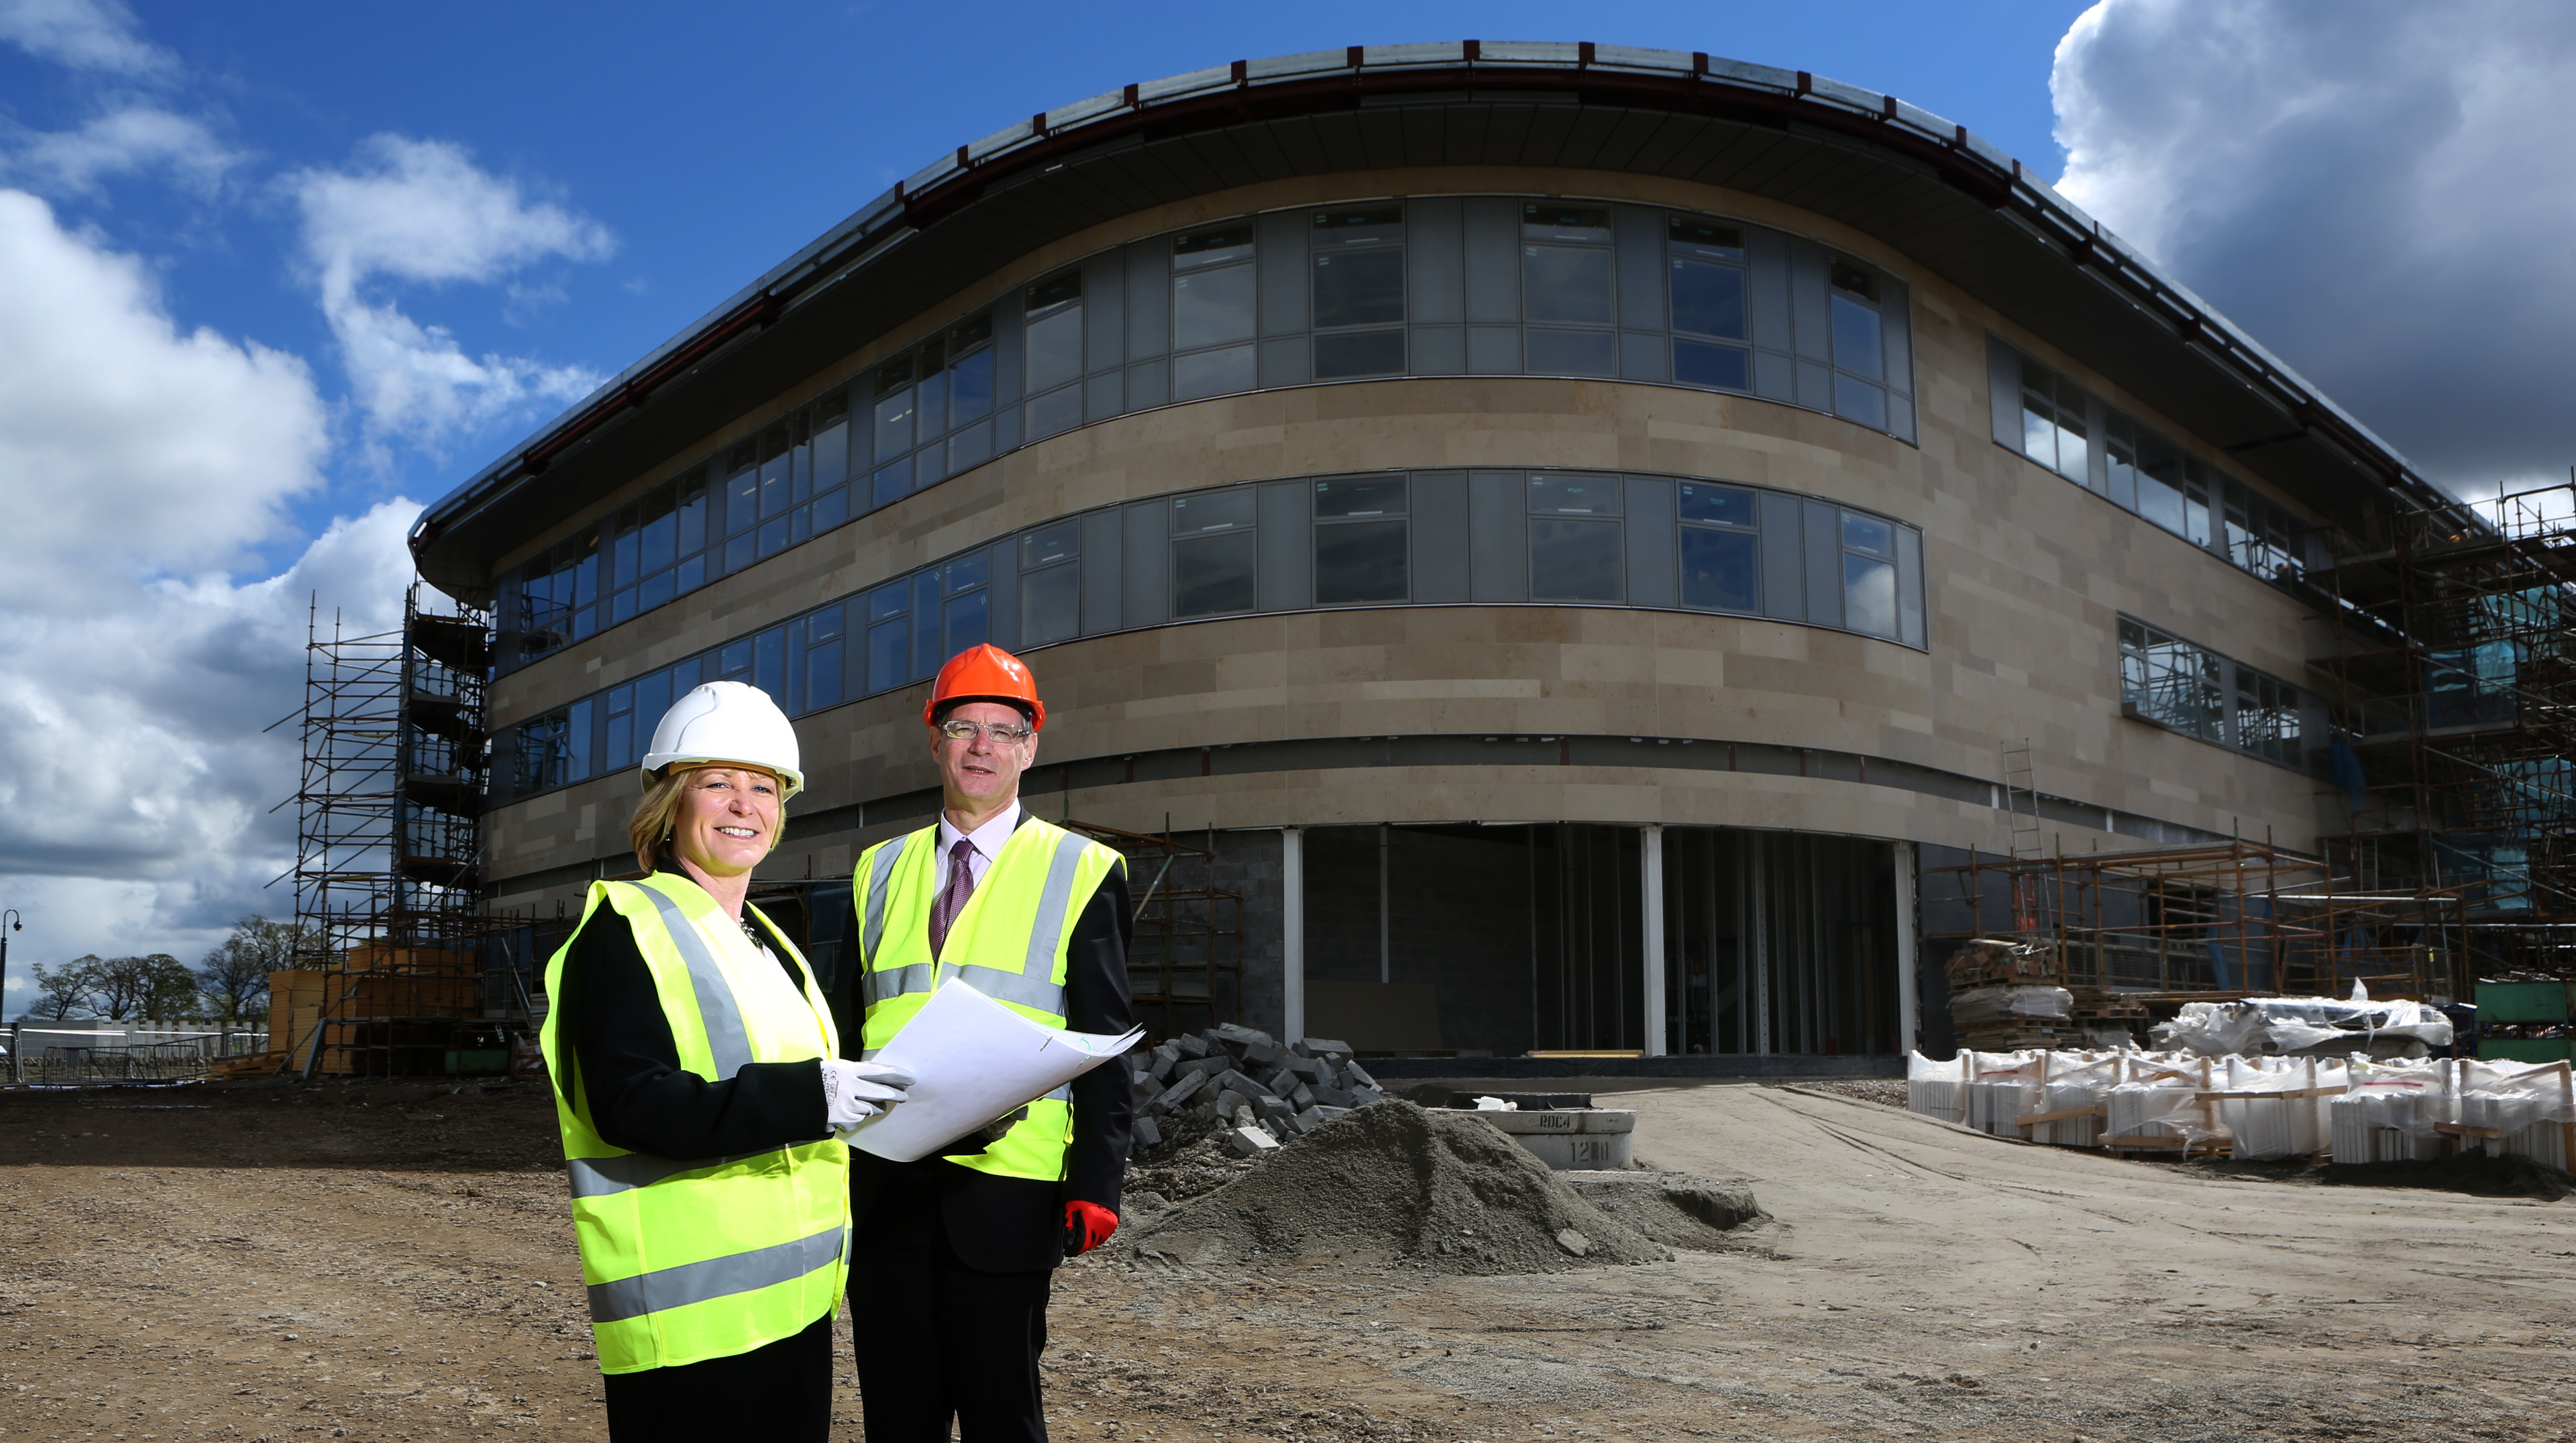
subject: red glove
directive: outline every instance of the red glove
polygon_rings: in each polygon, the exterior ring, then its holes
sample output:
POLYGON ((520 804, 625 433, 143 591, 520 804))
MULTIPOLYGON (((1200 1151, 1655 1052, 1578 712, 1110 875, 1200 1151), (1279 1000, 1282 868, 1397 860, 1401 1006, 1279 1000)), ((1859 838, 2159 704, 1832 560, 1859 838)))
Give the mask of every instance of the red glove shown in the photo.
POLYGON ((1118 1221, 1115 1213, 1094 1203, 1076 1200, 1065 1203, 1065 1252, 1067 1256, 1078 1256, 1108 1241, 1117 1229, 1118 1221))

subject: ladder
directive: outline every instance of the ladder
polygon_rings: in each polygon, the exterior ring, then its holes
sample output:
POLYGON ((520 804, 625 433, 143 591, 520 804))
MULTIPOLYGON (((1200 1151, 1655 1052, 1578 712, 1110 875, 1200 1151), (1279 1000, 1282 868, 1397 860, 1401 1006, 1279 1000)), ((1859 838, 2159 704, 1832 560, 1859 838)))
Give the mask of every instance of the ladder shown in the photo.
POLYGON ((2010 857, 2016 862, 2040 860, 2042 856, 2042 843, 2030 742, 2025 738, 2019 745, 2006 744, 2002 749, 2003 798, 2007 815, 2010 857))

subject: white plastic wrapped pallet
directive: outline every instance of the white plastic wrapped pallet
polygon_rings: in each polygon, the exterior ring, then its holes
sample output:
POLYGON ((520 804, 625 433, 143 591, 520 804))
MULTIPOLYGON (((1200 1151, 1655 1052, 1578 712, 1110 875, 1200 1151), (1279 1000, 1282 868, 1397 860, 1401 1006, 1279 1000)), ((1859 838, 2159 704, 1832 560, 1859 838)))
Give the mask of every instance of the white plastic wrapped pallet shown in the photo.
POLYGON ((1954 1123, 1963 1121, 1965 1104, 1962 1081, 1966 1058, 1965 1054, 1946 1061, 1931 1060, 1916 1052, 1909 1052, 1907 1064, 1907 1110, 1954 1123))
POLYGON ((1965 1104, 1964 1125, 1990 1134, 2017 1138, 2025 1135, 2019 1117, 2037 1110, 2040 1058, 2046 1054, 2030 1052, 1980 1053, 1962 1051, 1965 1104))
POLYGON ((2232 1156, 2241 1160, 2275 1160, 2307 1156, 2326 1150, 2329 1144, 2325 1089, 2342 1090, 2346 1084, 2344 1064, 2314 1059, 2230 1057, 2225 1060, 2223 1096, 2216 1099, 2216 1119, 2232 1136, 2232 1156))
POLYGON ((2456 1121, 2458 1105, 2453 1063, 2448 1058, 2425 1064, 2375 1063, 2355 1056, 2351 1064, 2346 1095, 2329 1099, 2333 1161, 2339 1165, 2438 1158, 2444 1148, 2438 1124, 2456 1121))
POLYGON ((2527 1064, 2469 1061, 2462 1063, 2459 1114, 2463 1148, 2475 1147, 2492 1155, 2521 1156, 2563 1170, 2569 1168, 2571 1130, 2576 1130, 2576 1081, 2567 1062, 2527 1064), (2473 1129, 2493 1130, 2498 1136, 2488 1137, 2473 1129))
POLYGON ((2030 1125, 2029 1136, 2035 1141, 2057 1146, 2096 1147, 2104 1131, 2104 1095, 2125 1078, 2128 1060, 2125 1056, 2091 1057, 2076 1052, 2044 1058, 2039 1116, 2053 1119, 2030 1125))
POLYGON ((2156 1145, 2169 1138, 2178 1151, 2226 1136, 2200 1094, 2210 1090, 2211 1070, 2209 1059, 2201 1058, 2182 1065, 2144 1061, 2132 1065, 2133 1080, 2109 1089, 2104 1099, 2107 1114, 2102 1145, 2116 1147, 2126 1144, 2156 1145))

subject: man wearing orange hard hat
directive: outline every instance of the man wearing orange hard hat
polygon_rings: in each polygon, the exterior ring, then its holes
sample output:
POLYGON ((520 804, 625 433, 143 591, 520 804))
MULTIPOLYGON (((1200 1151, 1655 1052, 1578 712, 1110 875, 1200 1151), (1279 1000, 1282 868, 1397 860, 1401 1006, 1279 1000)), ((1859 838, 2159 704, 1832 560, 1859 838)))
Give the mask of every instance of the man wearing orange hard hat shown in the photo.
MULTIPOLYGON (((914 1163, 898 1164, 852 1149, 852 1211, 856 1230, 849 1285, 865 1430, 870 1443, 945 1443, 953 1418, 965 1443, 1045 1439, 1038 1369, 1053 1268, 1113 1233, 1130 1140, 1131 1100, 1125 1069, 1107 1066, 914 1163)), ((844 1047, 871 1058, 946 979, 956 979, 1051 1027, 1117 1036, 1132 1026, 1125 965, 1132 916, 1123 860, 1115 850, 1037 819, 1018 802, 1020 777, 1033 762, 1046 712, 1026 664, 1000 648, 980 644, 947 661, 923 713, 943 789, 942 813, 932 825, 872 846, 857 860, 848 930, 857 958, 835 1000, 844 1047)))

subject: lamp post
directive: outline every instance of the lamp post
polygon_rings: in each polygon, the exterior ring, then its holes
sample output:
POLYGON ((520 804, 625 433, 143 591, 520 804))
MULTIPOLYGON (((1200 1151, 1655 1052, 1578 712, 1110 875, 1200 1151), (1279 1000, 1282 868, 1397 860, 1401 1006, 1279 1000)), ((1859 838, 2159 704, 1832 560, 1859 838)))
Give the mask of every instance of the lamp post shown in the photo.
POLYGON ((5 1011, 5 989, 7 970, 7 951, 8 933, 13 930, 23 930, 23 919, 16 908, 0 910, 0 928, 0 1011, 5 1011))

